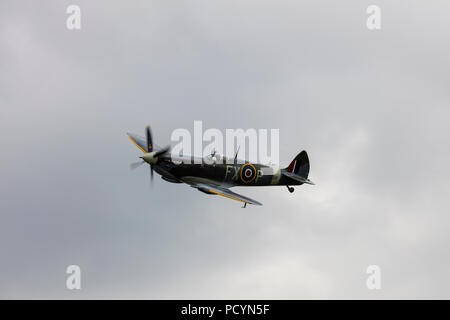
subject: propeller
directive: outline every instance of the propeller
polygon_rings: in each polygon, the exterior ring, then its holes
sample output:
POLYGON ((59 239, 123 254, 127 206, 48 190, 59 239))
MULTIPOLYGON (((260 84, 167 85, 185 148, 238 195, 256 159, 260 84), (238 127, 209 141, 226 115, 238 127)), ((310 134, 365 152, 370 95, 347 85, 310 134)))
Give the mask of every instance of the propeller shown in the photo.
MULTIPOLYGON (((153 144, 151 132, 150 130, 150 126, 146 126, 146 136, 147 152, 149 153, 153 151, 153 144)), ((153 165, 154 164, 150 163, 150 176, 151 182, 153 182, 154 176, 154 170, 153 165)))
POLYGON ((158 157, 160 157, 165 154, 170 150, 170 147, 168 146, 160 150, 154 152, 152 136, 151 131, 148 125, 145 130, 146 136, 146 151, 147 151, 144 155, 140 157, 143 160, 141 161, 130 164, 130 169, 133 170, 147 162, 150 166, 150 179, 153 183, 154 173, 154 165, 156 165, 158 161, 158 157))
POLYGON ((153 146, 152 137, 150 129, 150 126, 147 126, 146 129, 146 136, 147 148, 147 152, 149 153, 153 151, 153 146))
POLYGON ((144 161, 139 161, 137 162, 131 163, 130 166, 130 170, 134 170, 139 167, 146 162, 144 161))
POLYGON ((155 152, 154 157, 158 157, 163 155, 169 151, 171 149, 169 148, 171 147, 167 146, 161 150, 157 152, 155 152))

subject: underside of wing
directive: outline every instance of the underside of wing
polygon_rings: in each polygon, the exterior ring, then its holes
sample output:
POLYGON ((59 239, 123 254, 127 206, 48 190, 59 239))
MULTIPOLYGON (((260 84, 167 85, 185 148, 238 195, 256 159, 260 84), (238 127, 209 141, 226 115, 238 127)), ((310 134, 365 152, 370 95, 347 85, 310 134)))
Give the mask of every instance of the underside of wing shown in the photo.
POLYGON ((204 192, 208 194, 215 194, 232 199, 238 201, 254 205, 262 205, 260 202, 236 193, 227 188, 208 184, 192 184, 191 186, 198 189, 200 191, 204 192))

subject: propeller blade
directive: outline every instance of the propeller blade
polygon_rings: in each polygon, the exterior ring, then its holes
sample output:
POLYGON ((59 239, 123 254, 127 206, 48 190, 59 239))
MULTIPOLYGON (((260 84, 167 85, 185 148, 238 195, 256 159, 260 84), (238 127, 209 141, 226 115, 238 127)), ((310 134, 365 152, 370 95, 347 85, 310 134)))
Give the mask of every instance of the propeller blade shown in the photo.
POLYGON ((150 126, 147 126, 146 129, 146 136, 147 150, 148 152, 152 152, 153 148, 152 135, 151 136, 150 126))
POLYGON ((151 182, 152 184, 153 182, 154 172, 153 165, 151 165, 150 168, 151 172, 150 170, 151 182))
POLYGON ((170 149, 170 147, 168 146, 159 151, 154 154, 154 157, 157 157, 163 155, 169 151, 170 149))
POLYGON ((130 164, 130 170, 134 170, 146 162, 144 161, 138 161, 140 162, 135 162, 130 164))

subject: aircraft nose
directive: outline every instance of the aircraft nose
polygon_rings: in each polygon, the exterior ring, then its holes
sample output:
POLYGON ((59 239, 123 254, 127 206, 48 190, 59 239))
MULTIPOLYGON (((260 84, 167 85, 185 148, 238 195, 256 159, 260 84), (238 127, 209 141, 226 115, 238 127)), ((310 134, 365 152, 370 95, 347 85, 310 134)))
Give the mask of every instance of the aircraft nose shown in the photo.
POLYGON ((147 153, 140 157, 141 159, 148 163, 151 163, 153 160, 153 155, 151 153, 147 153))

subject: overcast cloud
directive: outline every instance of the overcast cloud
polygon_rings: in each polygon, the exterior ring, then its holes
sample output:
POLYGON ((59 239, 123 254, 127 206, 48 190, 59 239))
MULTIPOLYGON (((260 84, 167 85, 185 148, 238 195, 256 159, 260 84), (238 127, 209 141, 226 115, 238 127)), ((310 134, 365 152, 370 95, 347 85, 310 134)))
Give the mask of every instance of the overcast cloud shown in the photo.
POLYGON ((0 298, 219 298, 295 299, 312 298, 450 298, 450 233, 449 178, 450 146, 450 8, 447 1, 247 1, 131 1, 116 3, 109 1, 3 1, 0 5, 0 298), (262 202, 264 206, 241 209, 239 202, 200 193, 186 185, 170 184, 158 178, 150 189, 147 167, 130 172, 128 165, 141 154, 125 135, 128 130, 142 135, 145 125, 151 124, 156 144, 167 145, 174 128, 193 129, 193 120, 202 120, 205 128, 280 128, 280 162, 285 167, 300 150, 308 150, 311 162, 310 177, 317 185, 297 187, 292 195, 283 187, 233 189, 262 202), (74 263, 82 268, 82 291, 67 291, 65 268, 74 263), (366 27, 366 8, 373 3, 382 8, 382 30, 370 32, 366 27), (66 27, 67 5, 78 4, 82 11, 82 30, 70 32, 66 27), (380 265, 382 272, 382 290, 373 291, 366 289, 367 265, 380 265))

